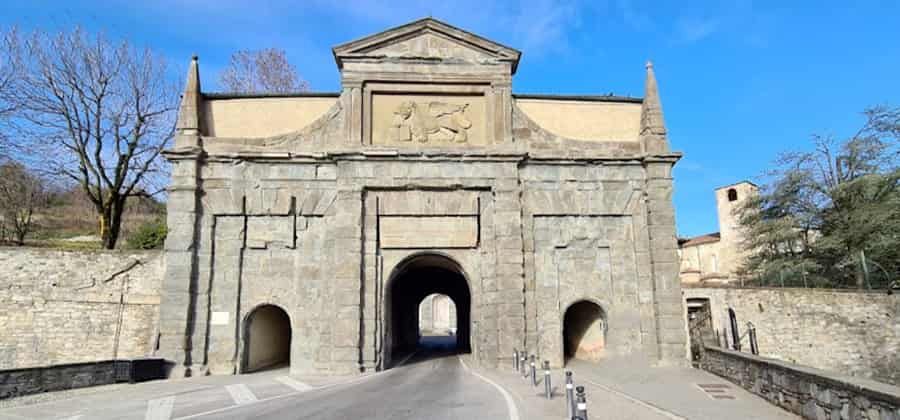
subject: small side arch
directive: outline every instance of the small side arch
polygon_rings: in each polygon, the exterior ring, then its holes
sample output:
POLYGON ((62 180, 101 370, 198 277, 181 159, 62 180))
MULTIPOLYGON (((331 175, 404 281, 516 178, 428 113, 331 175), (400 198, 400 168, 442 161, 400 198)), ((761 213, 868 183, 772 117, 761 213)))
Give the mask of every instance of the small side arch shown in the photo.
POLYGON ((606 352, 606 337, 608 328, 606 312, 601 304, 592 299, 581 299, 573 302, 566 309, 563 316, 563 331, 562 335, 564 360, 567 362, 572 359, 576 359, 596 362, 603 358, 606 352))
POLYGON ((290 364, 290 360, 292 336, 292 322, 288 313, 278 305, 265 303, 255 306, 243 319, 243 341, 240 372, 244 373, 256 371, 278 366, 290 364))

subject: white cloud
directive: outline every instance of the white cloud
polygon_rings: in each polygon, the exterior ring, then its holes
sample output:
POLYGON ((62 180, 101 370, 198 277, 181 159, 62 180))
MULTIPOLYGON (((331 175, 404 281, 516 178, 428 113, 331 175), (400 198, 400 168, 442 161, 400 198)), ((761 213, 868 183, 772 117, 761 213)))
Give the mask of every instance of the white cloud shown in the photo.
POLYGON ((696 17, 682 17, 677 20, 675 27, 676 41, 680 42, 691 43, 702 40, 710 36, 719 30, 720 26, 720 22, 719 18, 713 17, 702 18, 696 17))

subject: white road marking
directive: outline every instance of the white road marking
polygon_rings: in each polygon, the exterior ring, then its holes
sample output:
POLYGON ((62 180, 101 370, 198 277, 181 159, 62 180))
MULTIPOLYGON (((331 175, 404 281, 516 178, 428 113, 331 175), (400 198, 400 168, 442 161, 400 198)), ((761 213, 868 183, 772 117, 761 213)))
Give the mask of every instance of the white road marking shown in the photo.
POLYGON ((296 380, 288 376, 282 376, 275 379, 277 381, 289 387, 294 389, 294 390, 302 392, 313 388, 306 384, 296 380))
POLYGON ((518 410, 511 396, 503 387, 489 379, 469 369, 461 357, 459 357, 459 360, 465 370, 496 388, 502 395, 506 403, 509 416, 509 420, 519 420, 519 415, 518 410))
MULTIPOLYGON (((175 420, 186 420, 223 412, 254 404, 276 400, 299 395, 304 392, 291 392, 250 402, 242 406, 236 406, 234 405, 181 417, 174 419, 175 420)), ((381 374, 389 372, 390 371, 383 371, 377 373, 363 376, 344 382, 335 383, 319 387, 314 388, 306 392, 316 392, 336 387, 347 386, 366 381, 373 378, 377 377, 381 374)))
POLYGON ((592 381, 586 381, 589 383, 604 390, 629 400, 635 403, 673 420, 688 420, 688 419, 658 407, 652 404, 643 401, 621 392, 616 390, 592 381))
POLYGON ((65 418, 60 419, 62 420, 78 420, 82 419, 83 415, 76 415, 74 416, 67 417, 65 418))
POLYGON ((241 405, 258 401, 258 399, 252 392, 245 384, 234 384, 225 386, 226 389, 231 396, 234 401, 236 405, 241 405))
POLYGON ((164 397, 166 398, 155 399, 148 401, 148 407, 145 416, 145 420, 170 420, 175 400, 175 396, 164 397))
MULTIPOLYGON (((334 383, 314 388, 305 392, 316 392, 338 387, 348 386, 363 382, 389 373, 394 369, 390 369, 366 375, 350 380, 343 382, 334 383)), ((230 406, 194 414, 177 418, 174 420, 186 420, 220 413, 238 408, 241 406, 230 406)), ((275 400, 298 395, 304 392, 297 391, 253 401, 246 404, 253 404, 275 400)), ((406 363, 416 353, 414 352, 397 364, 398 367, 406 363)), ((512 420, 519 420, 517 418, 512 420)))

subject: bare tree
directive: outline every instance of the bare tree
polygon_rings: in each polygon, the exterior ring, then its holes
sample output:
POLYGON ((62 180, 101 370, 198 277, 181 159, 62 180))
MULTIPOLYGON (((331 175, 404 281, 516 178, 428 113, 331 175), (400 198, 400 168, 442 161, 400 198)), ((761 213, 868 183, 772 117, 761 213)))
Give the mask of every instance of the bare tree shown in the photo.
POLYGON ((36 175, 32 173, 22 164, 12 161, 8 161, 0 164, 0 209, 4 230, 9 232, 9 238, 19 245, 23 244, 26 237, 31 231, 33 227, 33 217, 36 210, 46 205, 47 196, 43 181, 36 175))
POLYGON ((33 166, 76 182, 85 192, 98 214, 100 234, 104 248, 113 249, 118 239, 127 197, 145 193, 161 182, 160 174, 165 168, 160 155, 173 136, 178 94, 164 60, 147 49, 135 49, 125 42, 113 43, 101 35, 89 35, 79 29, 54 35, 38 31, 23 41, 19 60, 23 66, 20 79, 16 84, 16 110, 17 134, 33 166))
POLYGON ((284 50, 271 48, 260 50, 243 50, 232 54, 229 65, 220 75, 220 82, 229 92, 242 93, 290 93, 307 91, 309 87, 307 82, 300 77, 295 67, 288 62, 284 50))
POLYGON ((8 156, 11 146, 12 136, 9 135, 9 129, 8 122, 16 108, 13 94, 14 84, 20 74, 20 66, 16 58, 20 56, 18 49, 19 43, 18 31, 14 28, 6 32, 0 34, 0 158, 8 156))

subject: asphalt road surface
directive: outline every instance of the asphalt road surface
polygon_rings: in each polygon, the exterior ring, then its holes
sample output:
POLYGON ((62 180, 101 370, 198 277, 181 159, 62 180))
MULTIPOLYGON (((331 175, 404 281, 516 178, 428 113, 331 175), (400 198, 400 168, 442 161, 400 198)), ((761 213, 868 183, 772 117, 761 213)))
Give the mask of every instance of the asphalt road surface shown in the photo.
POLYGON ((440 340, 431 339, 403 365, 366 380, 354 384, 299 394, 293 397, 273 400, 260 404, 237 406, 228 410, 196 418, 263 419, 468 419, 510 419, 511 413, 501 392, 465 368, 450 346, 443 346, 440 340))
POLYGON ((43 419, 85 420, 98 419, 171 420, 204 419, 489 419, 518 420, 519 414, 509 394, 464 365, 453 346, 454 337, 427 337, 418 351, 414 353, 400 366, 370 375, 319 385, 301 382, 302 378, 289 377, 285 369, 248 375, 203 377, 186 380, 149 382, 135 385, 116 385, 85 390, 84 394, 48 396, 45 401, 0 409, 0 420, 43 419))

